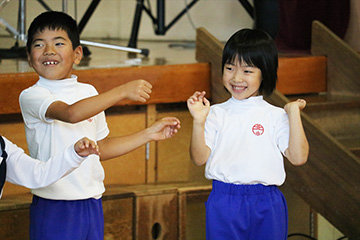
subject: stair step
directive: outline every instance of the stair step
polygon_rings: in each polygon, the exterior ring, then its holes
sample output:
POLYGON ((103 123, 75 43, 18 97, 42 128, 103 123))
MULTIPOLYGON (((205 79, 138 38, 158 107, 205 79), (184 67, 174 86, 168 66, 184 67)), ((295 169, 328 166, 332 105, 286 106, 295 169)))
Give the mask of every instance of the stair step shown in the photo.
POLYGON ((303 112, 312 118, 317 125, 321 128, 328 132, 346 147, 356 155, 360 156, 360 97, 330 96, 326 94, 314 94, 310 95, 306 95, 290 96, 289 99, 294 100, 301 97, 307 101, 307 105, 303 112))

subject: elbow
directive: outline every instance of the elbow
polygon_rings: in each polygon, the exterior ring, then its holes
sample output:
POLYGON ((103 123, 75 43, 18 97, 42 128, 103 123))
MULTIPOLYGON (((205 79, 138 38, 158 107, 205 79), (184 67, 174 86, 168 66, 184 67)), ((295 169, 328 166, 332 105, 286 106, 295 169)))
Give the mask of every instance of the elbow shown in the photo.
POLYGON ((205 164, 206 163, 206 159, 205 161, 201 160, 198 158, 197 158, 190 153, 190 157, 192 162, 197 166, 201 166, 205 164))
POLYGON ((291 164, 295 166, 299 166, 303 165, 307 162, 309 154, 309 145, 307 144, 305 144, 300 152, 296 152, 294 153, 290 151, 287 153, 287 157, 291 164))
POLYGON ((205 162, 199 162, 192 160, 195 165, 197 166, 201 166, 205 164, 205 162))
POLYGON ((81 119, 81 117, 78 113, 78 112, 70 110, 65 114, 64 119, 65 117, 64 121, 69 123, 74 124, 79 122, 85 119, 81 119))
POLYGON ((308 157, 301 157, 299 158, 294 161, 292 161, 292 164, 295 166, 300 166, 304 165, 307 161, 308 157))
POLYGON ((310 152, 307 151, 300 153, 296 155, 296 156, 292 158, 291 163, 295 166, 301 166, 305 164, 307 162, 309 153, 310 152))

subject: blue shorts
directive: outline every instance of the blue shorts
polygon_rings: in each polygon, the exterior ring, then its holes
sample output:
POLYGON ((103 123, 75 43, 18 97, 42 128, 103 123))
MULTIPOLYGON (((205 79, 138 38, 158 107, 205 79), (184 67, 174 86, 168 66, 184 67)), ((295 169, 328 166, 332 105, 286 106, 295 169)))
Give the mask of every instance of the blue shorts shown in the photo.
POLYGON ((287 240, 288 217, 286 201, 283 195, 276 186, 265 186, 260 184, 252 185, 238 185, 225 183, 213 180, 213 188, 206 203, 206 239, 209 240, 226 240, 230 239, 235 240, 287 240))
POLYGON ((34 195, 33 197, 33 201, 30 207, 30 239, 33 240, 76 240, 104 240, 104 222, 102 204, 101 199, 90 199, 69 201, 59 200, 51 200, 38 197, 34 195))

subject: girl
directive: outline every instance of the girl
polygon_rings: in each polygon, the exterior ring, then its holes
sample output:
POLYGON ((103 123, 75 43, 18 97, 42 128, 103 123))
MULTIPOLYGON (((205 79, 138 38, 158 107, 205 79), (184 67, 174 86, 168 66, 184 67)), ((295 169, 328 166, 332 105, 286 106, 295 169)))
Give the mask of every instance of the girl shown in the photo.
POLYGON ((306 163, 309 150, 308 144, 301 121, 300 112, 307 103, 303 100, 299 100, 289 103, 282 109, 269 104, 263 99, 263 95, 270 95, 276 87, 278 60, 278 55, 274 42, 268 34, 260 30, 244 29, 235 33, 225 44, 222 57, 223 85, 231 95, 230 99, 223 103, 210 106, 210 102, 205 97, 205 92, 196 92, 188 99, 187 104, 193 119, 193 129, 190 150, 191 159, 197 165, 206 164, 205 173, 206 179, 213 179, 213 188, 206 204, 206 231, 207 239, 265 239, 278 240, 287 238, 287 207, 283 194, 276 188, 285 182, 285 173, 282 153, 293 165, 301 165, 306 163))

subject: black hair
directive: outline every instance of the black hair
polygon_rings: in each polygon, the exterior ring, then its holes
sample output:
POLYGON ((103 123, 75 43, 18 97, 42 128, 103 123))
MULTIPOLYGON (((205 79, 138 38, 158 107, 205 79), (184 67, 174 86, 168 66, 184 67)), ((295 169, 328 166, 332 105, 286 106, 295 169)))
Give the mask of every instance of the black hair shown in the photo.
POLYGON ((269 95, 273 92, 276 86, 278 63, 278 54, 276 46, 272 38, 264 31, 257 29, 242 29, 232 35, 226 43, 223 50, 222 61, 222 71, 223 73, 225 64, 233 62, 237 57, 240 63, 243 62, 250 66, 256 67, 261 70, 262 80, 259 89, 259 94, 269 95))
POLYGON ((70 16, 65 13, 61 12, 53 11, 47 11, 49 12, 44 12, 37 16, 32 22, 28 30, 28 35, 27 33, 28 38, 26 44, 27 50, 30 54, 31 49, 31 45, 33 41, 34 35, 38 32, 40 32, 46 29, 53 30, 64 30, 67 34, 69 38, 72 43, 73 50, 80 45, 80 38, 78 29, 76 21, 70 16))

